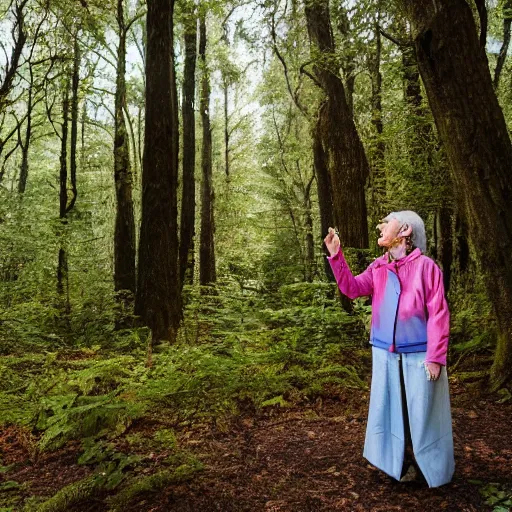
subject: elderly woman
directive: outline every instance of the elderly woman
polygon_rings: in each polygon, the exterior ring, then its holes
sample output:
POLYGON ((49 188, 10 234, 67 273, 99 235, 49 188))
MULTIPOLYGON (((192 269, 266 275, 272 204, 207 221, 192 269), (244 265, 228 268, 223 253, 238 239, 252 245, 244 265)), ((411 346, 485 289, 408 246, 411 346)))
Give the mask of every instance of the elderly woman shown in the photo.
POLYGON ((413 211, 392 212, 377 226, 380 231, 379 246, 387 249, 384 255, 376 260, 360 275, 353 277, 344 257, 336 231, 331 228, 324 241, 331 255, 329 260, 341 292, 351 299, 362 296, 372 296, 372 322, 370 338, 373 360, 370 403, 364 451, 363 455, 375 466, 397 480, 408 481, 414 479, 419 468, 429 487, 436 487, 450 482, 454 471, 453 440, 446 364, 449 330, 449 313, 445 297, 441 271, 434 261, 423 254, 426 250, 426 238, 423 220, 413 211))

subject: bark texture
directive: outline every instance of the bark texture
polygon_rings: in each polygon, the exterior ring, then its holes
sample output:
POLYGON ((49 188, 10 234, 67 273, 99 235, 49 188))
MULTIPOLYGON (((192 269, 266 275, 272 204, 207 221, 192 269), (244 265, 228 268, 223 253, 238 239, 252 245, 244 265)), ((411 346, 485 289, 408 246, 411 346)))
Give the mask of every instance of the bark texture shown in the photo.
MULTIPOLYGON (((374 38, 375 42, 374 51, 369 57, 368 67, 370 72, 372 93, 371 95, 372 117, 371 121, 374 128, 370 161, 371 165, 370 184, 370 190, 371 204, 369 208, 370 218, 370 229, 374 230, 379 223, 380 219, 384 218, 387 214, 385 201, 386 197, 385 149, 385 143, 383 137, 384 126, 382 108, 382 87, 381 56, 382 46, 378 18, 374 24, 374 38)), ((372 237, 372 244, 376 251, 378 248, 376 237, 372 237)))
POLYGON ((70 326, 69 317, 71 310, 70 304, 69 289, 68 259, 67 254, 65 229, 64 226, 68 223, 66 218, 68 211, 68 192, 67 188, 68 176, 68 159, 67 155, 68 137, 69 113, 70 108, 69 101, 69 84, 67 81, 63 92, 62 113, 61 145, 60 158, 59 181, 59 216, 61 224, 61 228, 58 232, 59 244, 60 244, 58 256, 57 275, 57 293, 59 302, 57 306, 61 309, 62 315, 62 323, 65 331, 68 331, 70 326))
POLYGON ((77 156, 78 134, 78 115, 79 93, 79 75, 81 55, 78 41, 79 31, 75 33, 73 48, 73 65, 71 83, 71 103, 70 107, 71 111, 70 156, 70 178, 72 195, 67 210, 70 211, 74 206, 78 196, 77 185, 77 156))
POLYGON ((434 214, 433 228, 434 234, 434 246, 431 250, 432 256, 441 264, 445 289, 449 290, 453 257, 453 241, 452 224, 453 202, 453 185, 444 153, 440 155, 435 154, 441 150, 434 128, 428 119, 427 106, 424 102, 421 86, 420 76, 415 48, 407 25, 404 23, 402 28, 407 37, 399 44, 402 54, 402 74, 404 89, 404 98, 410 113, 409 119, 411 124, 410 137, 410 146, 411 162, 414 168, 420 172, 423 178, 427 180, 426 189, 437 192, 435 196, 429 196, 426 200, 422 201, 424 213, 434 214))
POLYGON ((18 193, 23 194, 25 192, 28 178, 29 168, 29 150, 32 133, 32 117, 33 111, 34 89, 34 74, 32 65, 29 65, 29 84, 27 100, 27 115, 24 141, 20 140, 20 144, 22 152, 22 158, 20 170, 20 175, 18 183, 18 193))
POLYGON ((207 41, 205 16, 200 16, 200 35, 199 52, 202 70, 200 107, 201 113, 203 135, 202 146, 202 160, 201 213, 200 258, 199 280, 201 285, 207 285, 216 282, 216 273, 214 239, 214 194, 212 178, 212 139, 209 110, 210 98, 210 90, 209 75, 206 60, 206 45, 207 41))
POLYGON ((125 80, 126 58, 126 30, 124 12, 124 0, 117 0, 117 17, 119 41, 117 52, 117 66, 115 102, 114 166, 114 176, 116 195, 116 210, 114 244, 114 286, 116 291, 125 290, 135 294, 136 286, 136 268, 135 264, 136 254, 135 227, 132 188, 132 173, 130 164, 129 141, 125 117, 126 101, 126 84, 125 80))
MULTIPOLYGON (((325 154, 322 143, 321 136, 319 129, 315 127, 313 131, 313 151, 314 167, 319 205, 321 234, 322 238, 327 234, 329 227, 334 227, 335 223, 333 213, 332 188, 330 175, 327 167, 325 154)), ((334 282, 335 278, 328 260, 324 257, 324 271, 329 281, 334 282)), ((329 256, 329 252, 323 243, 323 251, 325 256, 329 256)))
POLYGON ((512 147, 503 115, 494 92, 485 52, 480 43, 471 10, 465 0, 446 0, 442 3, 402 0, 412 25, 419 67, 439 133, 449 160, 460 204, 479 263, 487 274, 488 292, 494 306, 499 328, 498 342, 491 376, 494 388, 510 380, 512 373, 512 180, 510 172, 512 157, 512 147))
POLYGON ((196 49, 197 43, 197 21, 192 4, 189 2, 185 26, 184 40, 185 46, 185 55, 182 102, 183 142, 183 151, 182 164, 183 168, 180 237, 180 284, 191 283, 193 279, 194 267, 195 207, 195 174, 196 152, 195 113, 194 109, 195 97, 195 77, 197 53, 196 49))
POLYGON ((362 144, 356 129, 346 97, 344 87, 339 75, 331 26, 328 0, 307 0, 305 8, 306 19, 316 80, 325 93, 325 99, 319 110, 317 128, 324 154, 324 161, 328 169, 332 187, 333 216, 339 230, 342 244, 347 247, 364 248, 368 247, 367 211, 365 197, 365 182, 369 175, 369 168, 362 144))
POLYGON ((178 164, 178 118, 173 47, 173 22, 174 0, 148 0, 147 20, 146 85, 146 107, 142 186, 142 212, 139 244, 138 277, 135 311, 151 329, 153 342, 161 340, 175 341, 181 317, 181 298, 178 263, 177 188, 178 164))

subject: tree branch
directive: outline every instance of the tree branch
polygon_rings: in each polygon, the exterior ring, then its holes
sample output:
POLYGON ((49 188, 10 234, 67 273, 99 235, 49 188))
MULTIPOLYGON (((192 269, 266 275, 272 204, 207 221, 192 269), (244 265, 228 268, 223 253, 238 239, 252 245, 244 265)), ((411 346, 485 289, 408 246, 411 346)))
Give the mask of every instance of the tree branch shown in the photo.
POLYGON ((412 46, 412 43, 410 41, 396 37, 387 32, 379 25, 378 24, 379 33, 380 31, 381 35, 401 48, 405 47, 412 46))
POLYGON ((300 69, 300 73, 305 75, 311 79, 315 84, 318 87, 323 90, 323 88, 322 86, 314 76, 305 69, 305 66, 311 63, 312 62, 308 62, 301 65, 300 69))
MULTIPOLYGON (((271 35, 273 43, 272 46, 274 52, 276 56, 282 64, 287 88, 292 99, 294 103, 302 114, 306 117, 308 117, 308 113, 306 109, 300 102, 297 95, 293 93, 291 86, 289 78, 288 69, 286 62, 284 58, 281 54, 278 48, 277 44, 277 40, 275 18, 275 10, 271 17, 271 35)), ((298 86, 295 92, 298 92, 298 86)))

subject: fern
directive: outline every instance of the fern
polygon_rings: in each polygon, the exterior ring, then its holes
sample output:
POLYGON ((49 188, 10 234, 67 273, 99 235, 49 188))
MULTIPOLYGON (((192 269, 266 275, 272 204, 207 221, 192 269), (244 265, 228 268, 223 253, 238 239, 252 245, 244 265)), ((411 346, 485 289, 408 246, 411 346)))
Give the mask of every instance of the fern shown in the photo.
POLYGON ((40 450, 53 449, 63 445, 67 440, 74 438, 87 437, 99 434, 104 431, 118 435, 126 430, 133 420, 141 416, 144 411, 144 404, 125 402, 110 394, 96 397, 79 397, 75 395, 70 395, 62 397, 53 397, 43 402, 47 408, 51 408, 54 413, 53 416, 46 417, 43 423, 39 422, 40 428, 46 429, 39 442, 40 450))
POLYGON ((144 494, 158 492, 170 485, 182 482, 191 479, 197 472, 202 470, 203 466, 197 461, 193 459, 186 464, 182 464, 173 470, 163 470, 153 475, 136 478, 110 500, 110 505, 109 512, 120 512, 124 510, 140 496, 144 494))

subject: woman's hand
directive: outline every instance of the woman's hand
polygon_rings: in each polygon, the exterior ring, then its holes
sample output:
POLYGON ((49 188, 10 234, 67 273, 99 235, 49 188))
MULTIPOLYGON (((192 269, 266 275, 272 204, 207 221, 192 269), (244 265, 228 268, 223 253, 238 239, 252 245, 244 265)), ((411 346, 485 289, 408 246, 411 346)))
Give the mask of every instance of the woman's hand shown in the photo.
POLYGON ((327 235, 324 240, 324 242, 331 256, 335 256, 338 252, 340 247, 340 241, 335 229, 330 227, 327 235))
POLYGON ((440 375, 441 369, 441 365, 437 363, 426 363, 426 367, 428 371, 430 376, 430 380, 434 380, 434 381, 438 380, 440 375))

